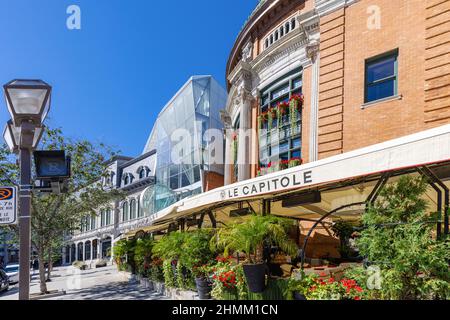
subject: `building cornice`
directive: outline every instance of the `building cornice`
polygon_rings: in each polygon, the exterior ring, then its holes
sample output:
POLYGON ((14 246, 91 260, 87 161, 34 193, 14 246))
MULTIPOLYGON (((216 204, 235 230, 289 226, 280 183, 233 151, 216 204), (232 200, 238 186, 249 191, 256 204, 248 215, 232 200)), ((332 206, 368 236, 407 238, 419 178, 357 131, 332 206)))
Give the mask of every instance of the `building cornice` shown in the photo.
POLYGON ((316 11, 318 12, 319 16, 324 16, 329 14, 342 8, 347 7, 355 3, 360 0, 316 0, 316 11))

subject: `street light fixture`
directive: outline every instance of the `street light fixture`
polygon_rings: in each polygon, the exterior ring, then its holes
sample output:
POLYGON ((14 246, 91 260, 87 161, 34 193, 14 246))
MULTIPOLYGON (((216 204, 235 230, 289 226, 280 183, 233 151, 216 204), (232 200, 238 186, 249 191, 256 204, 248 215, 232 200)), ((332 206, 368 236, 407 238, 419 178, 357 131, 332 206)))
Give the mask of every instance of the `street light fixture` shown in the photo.
MULTIPOLYGON (((19 149, 19 145, 21 145, 21 129, 15 126, 12 120, 9 120, 6 125, 4 131, 3 136, 11 152, 18 153, 19 149)), ((32 145, 32 149, 36 149, 37 146, 45 130, 45 126, 37 126, 34 128, 32 145)))
POLYGON ((15 126, 19 127, 22 121, 31 122, 35 125, 40 126, 44 121, 50 109, 51 97, 52 88, 48 84, 41 80, 30 80, 16 79, 4 85, 4 89, 7 106, 15 126))
POLYGON ((44 129, 43 123, 50 109, 51 94, 52 88, 46 82, 39 80, 21 80, 14 80, 4 85, 4 93, 9 113, 10 112, 12 120, 8 122, 7 126, 4 132, 4 137, 9 146, 12 151, 19 153, 20 165, 20 196, 19 229, 20 244, 19 259, 20 268, 19 273, 19 300, 29 300, 30 278, 30 258, 31 236, 31 194, 33 186, 31 184, 31 153, 37 146, 42 136, 44 129))

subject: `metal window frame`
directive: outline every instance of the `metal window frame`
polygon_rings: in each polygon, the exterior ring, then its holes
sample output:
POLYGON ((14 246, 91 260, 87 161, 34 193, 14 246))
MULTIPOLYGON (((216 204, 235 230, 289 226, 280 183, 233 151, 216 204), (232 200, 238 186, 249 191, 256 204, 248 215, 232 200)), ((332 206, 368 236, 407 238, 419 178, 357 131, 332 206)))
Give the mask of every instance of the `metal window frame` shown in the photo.
POLYGON ((368 101, 368 88, 389 81, 394 80, 394 92, 392 96, 398 95, 398 66, 399 50, 398 48, 379 55, 365 60, 365 64, 364 87, 364 103, 370 103, 375 102, 379 100, 385 99, 390 97, 386 97, 368 101), (369 66, 375 63, 385 60, 391 58, 395 58, 394 65, 394 75, 385 78, 370 82, 368 80, 368 72, 369 66))

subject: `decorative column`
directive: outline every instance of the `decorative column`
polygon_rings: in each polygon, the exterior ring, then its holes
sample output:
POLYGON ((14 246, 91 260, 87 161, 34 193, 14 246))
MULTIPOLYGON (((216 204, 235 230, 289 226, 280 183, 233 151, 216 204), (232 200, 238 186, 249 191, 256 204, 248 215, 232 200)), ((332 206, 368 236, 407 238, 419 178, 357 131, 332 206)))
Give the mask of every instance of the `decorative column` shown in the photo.
POLYGON ((82 244, 82 261, 84 262, 86 260, 85 257, 85 245, 83 241, 82 244))
POLYGON ((95 260, 94 256, 92 255, 94 254, 93 249, 93 239, 90 243, 90 259, 91 261, 95 260))
POLYGON ((318 155, 319 119, 319 86, 320 66, 319 43, 317 40, 312 40, 308 45, 306 49, 307 55, 311 60, 312 64, 311 96, 311 107, 310 130, 310 139, 309 143, 310 147, 309 156, 309 161, 312 162, 318 161, 319 156, 318 155))
POLYGON ((240 127, 238 139, 238 180, 241 181, 247 180, 251 178, 251 165, 252 159, 251 155, 252 145, 252 105, 253 97, 249 91, 243 87, 239 89, 238 100, 240 107, 240 127))
POLYGON ((221 110, 220 115, 221 115, 221 119, 224 125, 225 145, 224 168, 224 185, 228 185, 232 184, 232 171, 233 161, 232 142, 233 144, 232 137, 232 121, 230 116, 227 110, 221 110))

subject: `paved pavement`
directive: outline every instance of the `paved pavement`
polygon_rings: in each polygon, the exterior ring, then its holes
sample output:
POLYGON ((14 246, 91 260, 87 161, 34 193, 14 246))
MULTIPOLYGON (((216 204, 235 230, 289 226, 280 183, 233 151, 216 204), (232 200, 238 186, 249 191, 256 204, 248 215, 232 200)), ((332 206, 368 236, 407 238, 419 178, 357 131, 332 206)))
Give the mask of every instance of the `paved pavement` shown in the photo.
MULTIPOLYGON (((118 272, 116 266, 109 266, 105 268, 81 271, 72 267, 66 267, 56 268, 53 273, 54 276, 51 283, 47 283, 49 290, 64 290, 68 293, 63 296, 47 299, 50 300, 166 300, 167 298, 140 286, 136 284, 131 284, 122 274, 118 272)), ((18 285, 12 287, 9 291, 0 295, 0 300, 18 300, 18 285)), ((33 276, 30 290, 32 294, 39 292, 39 283, 37 275, 33 276)))

